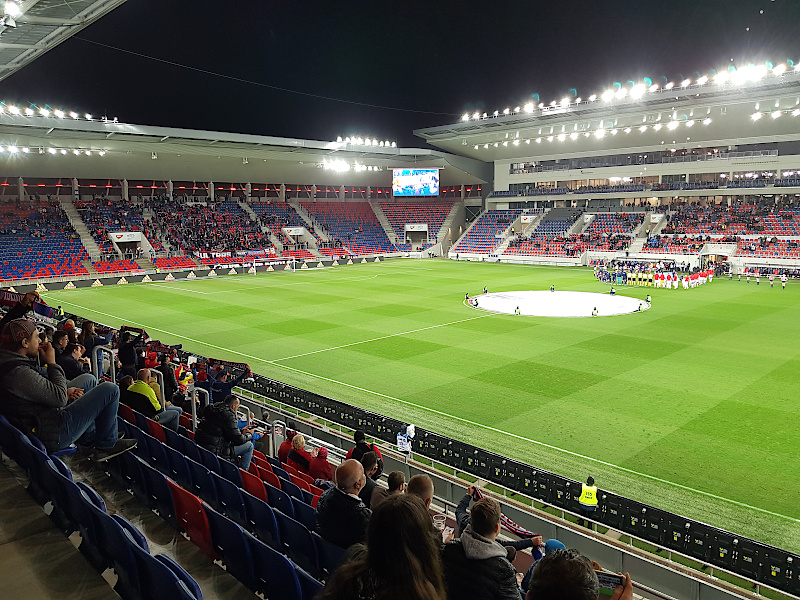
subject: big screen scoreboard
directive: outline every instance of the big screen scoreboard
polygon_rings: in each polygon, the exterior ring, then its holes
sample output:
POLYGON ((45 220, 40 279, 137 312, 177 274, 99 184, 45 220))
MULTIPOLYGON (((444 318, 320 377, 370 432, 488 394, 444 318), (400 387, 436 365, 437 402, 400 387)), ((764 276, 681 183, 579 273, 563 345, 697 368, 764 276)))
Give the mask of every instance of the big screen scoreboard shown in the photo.
POLYGON ((392 188, 394 197, 439 196, 439 169, 393 169, 393 173, 392 188))

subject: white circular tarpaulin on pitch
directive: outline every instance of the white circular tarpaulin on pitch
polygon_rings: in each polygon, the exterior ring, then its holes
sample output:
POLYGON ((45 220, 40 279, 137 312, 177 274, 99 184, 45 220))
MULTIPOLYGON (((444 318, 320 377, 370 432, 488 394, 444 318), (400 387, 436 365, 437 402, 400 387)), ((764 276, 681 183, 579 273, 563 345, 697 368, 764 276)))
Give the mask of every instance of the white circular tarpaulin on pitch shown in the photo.
POLYGON ((512 291, 483 294, 470 299, 477 308, 495 313, 515 314, 517 307, 521 315, 528 316, 557 317, 591 317, 595 307, 599 316, 605 316, 627 314, 648 309, 649 305, 643 300, 617 294, 568 291, 529 291, 512 291))

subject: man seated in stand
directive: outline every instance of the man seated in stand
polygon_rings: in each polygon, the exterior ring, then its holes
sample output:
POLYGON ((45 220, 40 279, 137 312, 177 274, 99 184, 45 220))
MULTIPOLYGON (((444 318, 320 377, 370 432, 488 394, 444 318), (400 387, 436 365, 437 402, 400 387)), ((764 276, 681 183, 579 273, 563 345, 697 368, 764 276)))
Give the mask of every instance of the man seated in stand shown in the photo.
POLYGON ((520 600, 519 585, 522 577, 508 559, 506 549, 495 541, 500 531, 500 507, 498 502, 492 498, 484 497, 473 505, 472 514, 472 522, 468 525, 459 538, 445 544, 442 550, 442 562, 449 599, 462 598, 520 600))
POLYGON ((68 387, 63 369, 55 363, 55 351, 49 342, 40 343, 40 336, 34 322, 24 319, 16 319, 7 323, 0 334, 0 412, 16 427, 27 435, 34 435, 41 440, 48 452, 54 452, 68 447, 75 442, 92 450, 91 459, 97 462, 103 462, 135 447, 136 440, 118 439, 117 416, 120 389, 109 381, 98 384, 94 378, 85 378, 85 388, 68 387))
POLYGON ((57 360, 64 350, 69 343, 68 335, 66 331, 61 330, 57 330, 53 333, 52 340, 52 344, 55 350, 57 360))
POLYGON ((89 363, 90 359, 82 357, 83 351, 83 347, 77 344, 69 343, 60 354, 56 358, 57 364, 62 367, 66 378, 71 381, 82 375, 89 373, 89 363))
POLYGON ((173 406, 165 401, 163 408, 150 383, 152 377, 149 369, 142 369, 138 371, 136 381, 127 388, 120 398, 122 402, 164 426, 177 431, 180 416, 183 412, 181 408, 173 406))
POLYGON ((394 471, 388 474, 388 490, 378 486, 373 490, 370 506, 373 511, 389 496, 403 493, 405 488, 405 474, 401 471, 394 471))
POLYGON ((336 486, 325 492, 320 498, 316 508, 317 532, 328 541, 343 548, 348 548, 352 545, 365 542, 367 529, 372 512, 363 502, 358 494, 366 482, 366 477, 361 463, 352 459, 344 461, 338 468, 336 474, 336 486))
MULTIPOLYGON (((596 600, 607 596, 599 596, 599 584, 595 564, 575 549, 557 549, 552 552, 548 552, 536 565, 531 576, 530 587, 527 594, 527 600, 561 600, 565 598, 577 600, 596 600)), ((609 600, 633 600, 633 590, 630 576, 626 572, 622 585, 617 587, 609 600)))
POLYGON ((366 481, 364 486, 359 492, 359 496, 368 508, 371 508, 371 503, 372 495, 376 487, 378 487, 376 482, 372 478, 378 468, 378 456, 376 452, 371 451, 364 453, 360 460, 366 476, 366 481))
POLYGON ((203 410, 203 417, 195 435, 195 442, 199 445, 220 457, 233 462, 241 458, 241 469, 248 470, 253 457, 254 445, 253 441, 260 438, 261 434, 253 433, 254 427, 249 425, 240 430, 237 412, 240 402, 236 395, 230 395, 223 402, 210 404, 203 410))

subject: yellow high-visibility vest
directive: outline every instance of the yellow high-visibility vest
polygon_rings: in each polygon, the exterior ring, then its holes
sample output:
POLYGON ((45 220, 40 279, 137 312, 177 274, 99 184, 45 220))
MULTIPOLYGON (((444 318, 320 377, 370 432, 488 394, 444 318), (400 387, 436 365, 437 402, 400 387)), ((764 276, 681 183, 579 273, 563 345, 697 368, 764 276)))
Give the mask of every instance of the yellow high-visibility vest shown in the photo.
POLYGON ((582 492, 578 502, 582 505, 587 506, 596 507, 598 503, 597 496, 597 486, 587 486, 586 484, 582 484, 582 492))

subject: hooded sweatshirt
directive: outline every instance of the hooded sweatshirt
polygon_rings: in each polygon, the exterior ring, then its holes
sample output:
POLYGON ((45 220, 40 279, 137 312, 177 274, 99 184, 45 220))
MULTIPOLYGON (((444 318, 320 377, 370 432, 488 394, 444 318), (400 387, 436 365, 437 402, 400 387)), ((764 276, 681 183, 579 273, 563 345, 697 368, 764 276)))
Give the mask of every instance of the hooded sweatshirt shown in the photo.
POLYGON ((0 413, 7 417, 10 423, 26 434, 32 434, 39 438, 49 452, 58 450, 58 443, 61 426, 61 411, 67 404, 67 381, 62 368, 56 364, 43 367, 38 366, 36 358, 31 358, 6 350, 0 350, 0 413))
POLYGON ((516 580, 516 570, 508 560, 506 549, 498 543, 474 532, 471 524, 466 527, 461 537, 443 546, 442 557, 448 599, 493 600, 522 600, 516 580))

